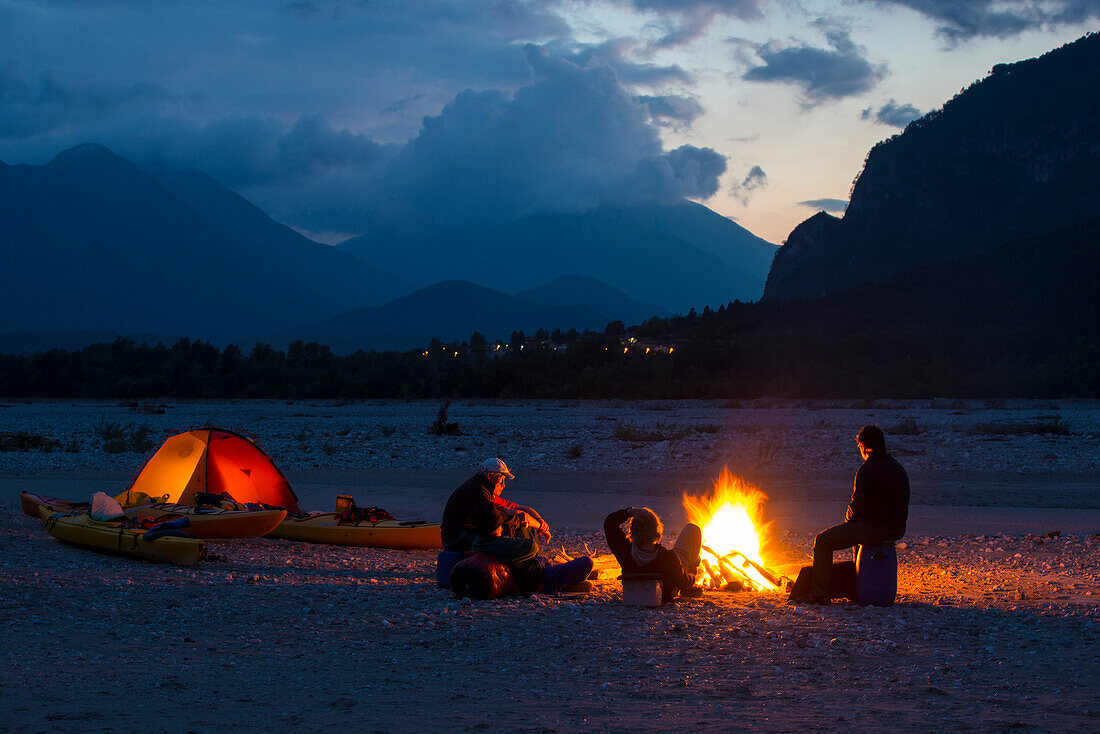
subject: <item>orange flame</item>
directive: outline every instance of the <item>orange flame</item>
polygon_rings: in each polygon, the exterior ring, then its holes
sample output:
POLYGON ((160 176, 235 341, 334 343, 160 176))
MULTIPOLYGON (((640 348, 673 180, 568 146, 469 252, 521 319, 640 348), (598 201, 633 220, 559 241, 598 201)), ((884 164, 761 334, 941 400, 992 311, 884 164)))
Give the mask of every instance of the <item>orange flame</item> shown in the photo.
POLYGON ((772 523, 764 520, 763 508, 768 498, 761 490, 732 475, 728 468, 724 468, 715 483, 713 490, 704 496, 683 495, 683 504, 688 520, 702 528, 704 568, 714 569, 704 575, 704 585, 711 588, 724 587, 724 582, 745 577, 758 589, 774 589, 778 587, 755 568, 746 559, 765 566, 761 551, 763 540, 770 532, 772 523))

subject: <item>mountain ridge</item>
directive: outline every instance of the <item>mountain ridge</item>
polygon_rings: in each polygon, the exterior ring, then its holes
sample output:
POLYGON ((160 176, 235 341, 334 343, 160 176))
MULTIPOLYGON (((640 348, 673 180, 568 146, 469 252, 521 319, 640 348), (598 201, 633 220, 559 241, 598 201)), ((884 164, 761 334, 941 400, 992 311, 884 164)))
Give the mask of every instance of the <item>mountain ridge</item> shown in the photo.
POLYGON ((308 240, 277 223, 211 179, 205 180, 206 194, 219 199, 264 225, 249 235, 246 227, 227 227, 195 200, 186 203, 161 181, 99 144, 84 144, 61 152, 44 166, 21 165, 0 167, 0 220, 5 227, 0 249, 6 267, 0 272, 0 332, 94 331, 184 334, 199 338, 223 338, 311 319, 367 302, 381 303, 400 293, 393 277, 375 272, 359 261, 308 240), (272 242, 280 243, 277 258, 265 249, 272 242))
POLYGON ((455 277, 506 292, 530 289, 560 275, 575 274, 593 277, 614 287, 636 300, 655 303, 668 311, 681 311, 738 300, 758 300, 775 248, 733 222, 700 205, 687 203, 674 206, 607 207, 582 213, 541 212, 503 223, 464 227, 410 237, 395 235, 369 234, 346 241, 336 246, 382 269, 399 272, 422 285, 455 277), (741 250, 749 252, 743 269, 736 266, 741 250), (690 241, 694 240, 714 241, 706 250, 690 241), (694 227, 680 226, 684 221, 695 222, 694 227), (725 239, 718 238, 715 232, 725 232, 725 239))
POLYGON ((270 333, 255 339, 278 348, 295 341, 317 342, 330 346, 335 353, 347 353, 359 350, 406 350, 422 348, 435 338, 445 342, 468 340, 475 330, 491 340, 507 340, 513 331, 526 331, 529 337, 537 329, 601 329, 612 319, 585 306, 546 306, 525 301, 497 290, 460 280, 450 280, 433 284, 380 306, 352 310, 297 328, 270 333))
POLYGON ((1033 59, 995 66, 990 75, 968 87, 938 109, 911 123, 904 132, 873 147, 852 190, 851 201, 842 219, 821 212, 798 224, 776 255, 763 296, 766 301, 814 298, 864 283, 879 282, 918 265, 949 261, 982 252, 1014 239, 1040 236, 1100 214, 1100 95, 1080 91, 1100 88, 1100 35, 1092 34, 1033 59))

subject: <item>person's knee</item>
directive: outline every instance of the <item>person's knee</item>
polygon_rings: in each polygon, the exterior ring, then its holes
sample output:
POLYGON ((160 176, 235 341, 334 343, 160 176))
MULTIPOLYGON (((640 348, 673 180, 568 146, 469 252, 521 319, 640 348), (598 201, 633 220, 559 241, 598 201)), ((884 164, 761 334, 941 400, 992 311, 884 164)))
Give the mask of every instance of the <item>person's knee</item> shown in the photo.
POLYGON ((814 543, 814 551, 832 550, 832 548, 827 531, 823 531, 816 536, 814 543))

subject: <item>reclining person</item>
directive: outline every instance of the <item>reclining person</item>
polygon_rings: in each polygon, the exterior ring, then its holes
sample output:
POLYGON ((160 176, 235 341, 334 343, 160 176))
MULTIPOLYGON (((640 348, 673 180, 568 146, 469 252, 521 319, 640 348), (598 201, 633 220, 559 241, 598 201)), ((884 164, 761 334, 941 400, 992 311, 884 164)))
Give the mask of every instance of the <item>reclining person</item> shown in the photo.
POLYGON ((701 528, 690 522, 683 527, 672 550, 665 548, 658 543, 663 533, 663 526, 658 516, 650 509, 629 507, 609 514, 603 523, 608 545, 618 561, 624 575, 633 574, 659 574, 662 582, 662 603, 667 603, 680 594, 686 597, 699 597, 703 590, 695 585, 695 575, 699 567, 702 538, 701 528), (629 525, 626 533, 622 527, 624 522, 629 525))
POLYGON ((502 536, 503 517, 496 505, 490 502, 483 502, 474 508, 471 517, 476 533, 471 550, 489 555, 508 566, 518 591, 525 594, 540 591, 551 594, 563 591, 589 591, 592 585, 586 580, 593 567, 592 559, 588 556, 582 556, 563 564, 553 564, 539 553, 539 546, 535 538, 507 537, 502 536))
POLYGON ((471 519, 472 510, 482 502, 493 502, 506 518, 504 535, 511 537, 528 537, 533 539, 537 535, 547 542, 551 536, 548 523, 532 508, 501 498, 506 479, 514 479, 505 462, 493 456, 483 462, 479 471, 455 490, 451 495, 445 507, 441 524, 441 533, 444 551, 468 551, 475 535, 471 519))

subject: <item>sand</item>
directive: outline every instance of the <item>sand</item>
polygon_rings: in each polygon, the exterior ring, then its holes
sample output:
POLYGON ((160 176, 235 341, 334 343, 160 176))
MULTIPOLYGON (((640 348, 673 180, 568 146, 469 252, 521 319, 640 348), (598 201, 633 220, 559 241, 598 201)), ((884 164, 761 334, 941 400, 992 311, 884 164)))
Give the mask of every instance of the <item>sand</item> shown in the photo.
POLYGON ((1001 406, 997 420, 1035 421, 1059 414, 1073 426, 1070 436, 1003 435, 994 441, 964 427, 986 423, 985 406, 938 409, 904 403, 871 417, 882 421, 914 415, 923 433, 889 438, 914 480, 914 503, 899 570, 899 602, 892 608, 790 606, 782 593, 714 593, 654 610, 624 607, 613 575, 602 577, 588 597, 560 601, 536 597, 484 602, 458 600, 434 584, 434 553, 345 548, 262 539, 210 543, 218 559, 186 570, 62 546, 17 508, 21 488, 77 499, 96 489, 122 488, 143 460, 140 454, 104 455, 88 432, 101 416, 165 422, 217 410, 228 424, 246 414, 268 416, 246 425, 272 453, 306 506, 327 509, 338 490, 406 517, 436 518, 442 502, 484 449, 505 446, 518 477, 505 495, 538 508, 554 526, 551 554, 591 553, 609 565, 600 527, 604 514, 623 505, 648 503, 673 530, 682 520, 679 493, 705 489, 719 464, 733 464, 772 495, 767 516, 776 523, 767 554, 770 567, 792 576, 807 561, 814 531, 841 519, 857 458, 846 455, 865 409, 784 404, 738 408, 709 404, 456 404, 451 411, 492 415, 462 439, 424 439, 417 428, 438 404, 318 406, 237 403, 175 405, 149 418, 126 405, 33 403, 0 408, 0 431, 31 430, 82 445, 70 452, 0 454, 0 605, 5 625, 0 648, 0 701, 7 731, 257 730, 464 731, 670 730, 783 732, 796 730, 1095 731, 1100 705, 1100 508, 1096 492, 1097 407, 1085 404, 1001 406), (386 450, 366 451, 382 434, 327 454, 295 431, 298 412, 329 415, 353 435, 364 425, 409 426, 397 462, 386 450), (623 441, 598 416, 627 415, 633 428, 705 425, 696 445, 623 441), (593 426, 576 466, 550 459, 568 454, 584 426, 593 426), (757 447, 783 444, 764 461, 757 447), (465 440, 466 456, 459 456, 451 440, 465 440))

